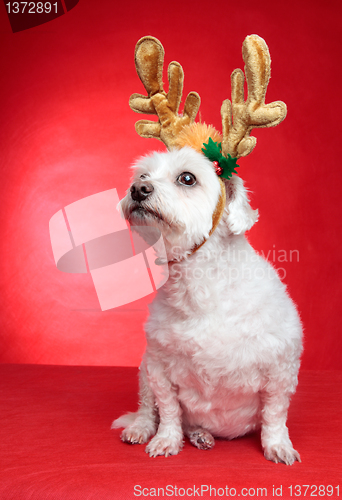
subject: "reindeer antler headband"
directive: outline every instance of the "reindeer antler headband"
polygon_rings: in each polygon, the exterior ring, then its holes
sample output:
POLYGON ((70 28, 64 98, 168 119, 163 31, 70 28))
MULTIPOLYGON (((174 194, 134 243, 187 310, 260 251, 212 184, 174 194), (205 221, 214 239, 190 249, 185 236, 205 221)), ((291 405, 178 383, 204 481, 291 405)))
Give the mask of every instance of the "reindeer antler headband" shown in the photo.
POLYGON ((147 92, 148 97, 138 94, 132 94, 129 103, 132 110, 141 113, 158 115, 159 122, 144 120, 136 121, 136 132, 143 137, 160 139, 168 149, 179 146, 177 142, 178 137, 184 127, 194 122, 200 105, 200 97, 196 92, 192 92, 187 96, 184 107, 183 115, 178 114, 183 88, 184 74, 181 65, 177 62, 170 62, 168 69, 169 93, 164 92, 162 79, 164 56, 164 49, 160 42, 154 37, 147 36, 138 41, 135 51, 135 63, 137 72, 147 92))
MULTIPOLYGON (((200 105, 200 96, 195 92, 190 92, 185 101, 183 114, 178 113, 182 95, 184 75, 181 65, 177 62, 170 62, 168 69, 169 92, 164 91, 162 78, 164 57, 164 50, 159 40, 150 36, 144 37, 138 41, 135 51, 135 63, 137 72, 147 92, 147 96, 134 93, 130 98, 129 105, 134 112, 158 115, 158 121, 140 120, 136 122, 136 131, 142 137, 159 139, 170 149, 189 146, 206 155, 214 164, 216 172, 220 177, 229 178, 235 170, 237 159, 248 155, 255 148, 256 138, 249 135, 252 129, 276 126, 286 117, 286 105, 281 100, 265 105, 265 96, 270 77, 270 54, 265 41, 257 35, 249 35, 243 42, 242 54, 245 65, 245 75, 241 69, 235 69, 231 76, 231 101, 227 98, 221 106, 222 127, 222 136, 213 126, 194 122, 200 105), (244 86, 246 74, 248 93, 246 101, 244 95, 244 86)), ((212 234, 220 219, 225 205, 225 188, 221 179, 221 195, 213 216, 212 234)))

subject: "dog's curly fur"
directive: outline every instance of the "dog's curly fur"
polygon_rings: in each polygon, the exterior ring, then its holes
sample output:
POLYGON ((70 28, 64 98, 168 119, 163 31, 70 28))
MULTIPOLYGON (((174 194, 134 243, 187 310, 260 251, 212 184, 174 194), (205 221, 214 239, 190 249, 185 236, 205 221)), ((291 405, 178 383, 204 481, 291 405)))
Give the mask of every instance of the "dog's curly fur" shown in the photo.
POLYGON ((296 309, 272 266, 258 255, 249 244, 244 234, 257 220, 258 212, 251 209, 242 180, 237 175, 226 181, 226 206, 222 219, 213 234, 209 237, 213 215, 220 193, 219 180, 210 161, 192 149, 186 148, 165 153, 155 153, 140 160, 134 167, 133 185, 135 189, 148 185, 148 194, 144 200, 134 200, 130 189, 121 204, 125 217, 133 225, 150 225, 158 227, 162 232, 168 257, 170 276, 168 281, 159 291, 150 308, 150 316, 146 325, 147 348, 140 369, 140 405, 137 413, 125 415, 114 421, 113 428, 123 427, 122 440, 129 443, 148 443, 146 450, 150 456, 178 454, 183 445, 184 435, 189 437, 191 443, 201 449, 211 448, 214 444, 214 437, 233 438, 261 428, 262 445, 267 459, 288 464, 300 459, 290 440, 286 423, 290 397, 295 392, 302 348, 302 328, 296 309), (183 172, 189 172, 196 177, 195 185, 182 185, 178 179, 183 172), (190 252, 206 238, 205 244, 195 253, 190 252))

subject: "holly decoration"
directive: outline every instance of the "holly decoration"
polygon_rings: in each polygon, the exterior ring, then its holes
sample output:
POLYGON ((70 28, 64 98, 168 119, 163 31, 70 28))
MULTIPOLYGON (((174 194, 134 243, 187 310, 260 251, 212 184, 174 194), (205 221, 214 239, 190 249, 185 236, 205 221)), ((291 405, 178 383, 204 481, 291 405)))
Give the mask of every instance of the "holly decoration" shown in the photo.
POLYGON ((204 148, 201 149, 204 154, 208 159, 214 163, 215 170, 217 174, 221 177, 228 179, 232 177, 232 173, 237 173, 235 168, 240 166, 236 163, 238 158, 232 158, 230 154, 226 157, 222 155, 221 143, 214 142, 210 136, 208 143, 203 144, 204 148))

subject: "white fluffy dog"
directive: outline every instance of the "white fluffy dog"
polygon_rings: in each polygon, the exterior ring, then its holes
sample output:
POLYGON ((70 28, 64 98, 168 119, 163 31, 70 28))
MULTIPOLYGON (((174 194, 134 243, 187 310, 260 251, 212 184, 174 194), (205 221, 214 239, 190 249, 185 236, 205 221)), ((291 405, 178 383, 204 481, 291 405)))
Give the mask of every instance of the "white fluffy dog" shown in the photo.
POLYGON ((227 201, 223 216, 213 234, 209 236, 213 221, 212 216, 220 195, 220 183, 212 164, 204 155, 186 147, 179 150, 144 157, 135 165, 133 182, 121 205, 126 219, 133 225, 157 226, 162 232, 168 257, 170 277, 158 293, 150 308, 150 316, 146 325, 147 348, 140 369, 140 406, 136 413, 124 415, 112 423, 114 428, 125 427, 121 439, 128 443, 148 443, 146 450, 150 457, 176 455, 182 449, 184 434, 199 449, 208 449, 214 446, 214 437, 231 439, 261 428, 262 445, 267 459, 288 464, 300 459, 290 440, 286 423, 290 397, 295 391, 302 347, 302 328, 296 309, 272 266, 258 255, 243 235, 257 220, 257 212, 251 209, 243 183, 237 175, 225 182, 227 201), (194 254, 191 250, 205 242, 194 254))

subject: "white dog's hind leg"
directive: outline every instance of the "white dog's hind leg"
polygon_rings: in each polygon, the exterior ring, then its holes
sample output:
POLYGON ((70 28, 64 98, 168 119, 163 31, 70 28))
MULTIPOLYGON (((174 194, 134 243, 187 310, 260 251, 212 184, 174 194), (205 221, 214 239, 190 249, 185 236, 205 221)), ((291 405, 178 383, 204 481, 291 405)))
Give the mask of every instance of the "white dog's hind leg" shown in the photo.
POLYGON ((139 444, 146 443, 156 432, 158 415, 154 395, 148 384, 145 366, 142 364, 140 368, 139 385, 140 404, 139 409, 136 413, 129 413, 122 416, 113 422, 112 428, 116 428, 125 427, 121 435, 122 441, 132 444, 139 444))
POLYGON ((263 446, 265 458, 276 463, 281 462, 291 466, 296 460, 301 461, 299 453, 294 449, 291 442, 286 424, 287 412, 290 400, 290 394, 283 392, 276 391, 272 392, 268 388, 261 393, 261 397, 263 405, 261 415, 262 420, 261 435, 262 446, 263 446))
POLYGON ((159 455, 169 456, 178 454, 183 445, 183 435, 181 423, 181 415, 182 411, 178 401, 176 388, 172 384, 165 375, 163 367, 153 362, 148 364, 148 375, 150 387, 153 391, 158 408, 160 421, 157 433, 146 447, 146 451, 151 457, 155 457, 159 455))
POLYGON ((213 437, 210 432, 200 427, 190 427, 185 429, 185 433, 188 437, 192 445, 200 449, 206 450, 211 449, 215 445, 215 441, 213 437))

